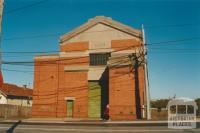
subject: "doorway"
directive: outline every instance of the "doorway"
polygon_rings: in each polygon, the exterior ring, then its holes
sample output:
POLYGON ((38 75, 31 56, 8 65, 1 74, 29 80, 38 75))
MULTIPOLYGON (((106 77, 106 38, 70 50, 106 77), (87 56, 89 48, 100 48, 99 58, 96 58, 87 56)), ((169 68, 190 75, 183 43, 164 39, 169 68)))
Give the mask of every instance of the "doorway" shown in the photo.
POLYGON ((66 109, 67 107, 66 111, 67 109, 67 118, 72 118, 73 116, 74 100, 67 100, 67 104, 66 102, 67 106, 66 109))
POLYGON ((101 116, 101 86, 100 86, 98 81, 89 81, 89 87, 88 102, 88 117, 91 118, 100 118, 101 116))

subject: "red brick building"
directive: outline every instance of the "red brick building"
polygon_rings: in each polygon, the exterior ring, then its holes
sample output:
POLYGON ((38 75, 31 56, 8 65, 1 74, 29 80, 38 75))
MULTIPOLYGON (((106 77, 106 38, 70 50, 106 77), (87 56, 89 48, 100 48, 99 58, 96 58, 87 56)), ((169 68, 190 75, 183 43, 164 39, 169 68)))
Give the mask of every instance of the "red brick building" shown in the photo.
POLYGON ((60 53, 56 55, 50 55, 36 56, 35 59, 34 88, 33 95, 33 104, 32 117, 42 117, 83 118, 102 118, 107 105, 109 105, 109 115, 111 120, 133 120, 141 118, 143 109, 142 108, 145 104, 145 94, 144 69, 142 63, 136 67, 133 67, 135 63, 135 59, 132 59, 133 55, 137 55, 137 63, 142 61, 143 55, 139 52, 143 46, 141 31, 130 27, 115 21, 108 17, 98 16, 90 20, 76 29, 60 37, 60 53))

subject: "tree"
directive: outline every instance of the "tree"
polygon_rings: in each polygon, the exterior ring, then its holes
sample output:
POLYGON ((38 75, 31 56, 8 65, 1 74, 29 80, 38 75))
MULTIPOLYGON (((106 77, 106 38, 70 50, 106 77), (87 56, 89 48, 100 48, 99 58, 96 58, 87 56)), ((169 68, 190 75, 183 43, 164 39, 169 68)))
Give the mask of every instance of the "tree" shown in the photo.
POLYGON ((152 101, 151 102, 151 107, 154 108, 166 108, 169 101, 169 99, 158 99, 160 100, 152 101))

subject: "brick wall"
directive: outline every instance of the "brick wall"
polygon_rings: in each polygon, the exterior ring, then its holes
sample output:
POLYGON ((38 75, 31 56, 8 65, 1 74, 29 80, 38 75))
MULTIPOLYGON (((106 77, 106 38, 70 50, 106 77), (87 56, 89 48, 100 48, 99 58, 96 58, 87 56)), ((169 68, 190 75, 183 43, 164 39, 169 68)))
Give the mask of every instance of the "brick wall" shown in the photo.
POLYGON ((60 45, 60 51, 63 52, 73 52, 80 51, 84 51, 89 49, 89 42, 71 42, 73 43, 68 43, 60 45))
POLYGON ((109 70, 109 98, 110 112, 110 117, 112 120, 121 119, 134 119, 136 118, 135 113, 136 115, 135 102, 135 95, 134 90, 135 92, 134 85, 133 74, 131 73, 128 67, 124 68, 114 68, 109 70))
MULTIPOLYGON (((142 110, 142 105, 144 105, 144 90, 145 86, 144 81, 144 69, 142 66, 138 68, 138 80, 135 80, 136 78, 135 74, 131 68, 132 67, 126 66, 120 66, 122 67, 109 68, 109 98, 110 112, 110 116, 112 120, 132 120, 141 118, 142 110)), ((111 47, 115 50, 133 50, 142 46, 141 40, 135 39, 123 39, 121 40, 112 40, 111 45, 111 47)))
MULTIPOLYGON (((88 65, 89 61, 89 57, 60 57, 58 56, 54 58, 50 57, 43 57, 35 59, 34 76, 34 83, 33 98, 33 102, 32 117, 66 117, 67 112, 66 108, 66 97, 75 97, 74 104, 74 108, 73 117, 79 117, 83 118, 87 117, 88 111, 88 84, 87 71, 66 72, 64 67, 71 66, 83 66, 88 65)), ((86 42, 80 42, 76 43, 61 46, 61 51, 65 51, 84 50, 88 47, 86 42)))
POLYGON ((83 118, 87 117, 88 111, 88 84, 87 71, 66 72, 64 71, 64 67, 69 66, 83 66, 88 65, 89 61, 89 58, 87 57, 78 57, 74 59, 70 59, 64 58, 66 59, 61 58, 61 61, 59 67, 60 72, 59 75, 59 79, 58 100, 58 109, 57 116, 60 117, 66 117, 67 112, 66 107, 67 109, 65 97, 66 98, 69 97, 73 97, 75 98, 74 103, 73 117, 83 118))
POLYGON ((34 73, 34 84, 33 95, 33 99, 32 116, 35 117, 55 117, 56 115, 56 100, 58 81, 58 64, 57 66, 58 61, 55 61, 59 59, 57 58, 52 59, 50 58, 46 58, 48 59, 35 60, 34 73))
MULTIPOLYGON (((89 59, 88 55, 83 57, 66 57, 44 58, 35 59, 34 87, 33 96, 33 108, 32 113, 33 117, 67 117, 67 109, 66 98, 74 98, 74 102, 73 117, 78 118, 88 118, 88 70, 76 71, 65 71, 65 67, 70 66, 85 66, 89 65, 89 59)), ((135 83, 135 77, 133 73, 129 67, 122 67, 120 68, 113 68, 109 69, 109 94, 110 116, 112 120, 133 120, 137 119, 136 103, 138 103, 138 98, 135 96, 139 97, 139 109, 141 113, 140 107, 144 104, 144 71, 143 67, 138 67, 138 95, 136 94, 135 83)), ((60 48, 61 52, 68 52, 83 51, 88 50, 88 42, 79 42, 75 43, 62 44, 60 48)), ((113 40, 111 45, 113 49, 117 50, 122 49, 129 47, 141 45, 140 41, 132 39, 125 39, 121 40, 113 40)))
POLYGON ((113 120, 133 120, 137 118, 136 111, 136 103, 137 101, 138 103, 139 101, 141 108, 144 103, 144 94, 143 96, 144 88, 144 83, 143 68, 141 67, 138 69, 139 73, 138 77, 139 79, 139 98, 136 102, 136 95, 135 82, 135 77, 133 73, 129 67, 122 67, 120 68, 111 68, 109 71, 109 96, 110 114, 110 118, 113 120))
POLYGON ((137 47, 141 46, 141 41, 134 39, 122 39, 120 40, 112 40, 111 43, 111 47, 115 50, 128 50, 135 49, 137 47))

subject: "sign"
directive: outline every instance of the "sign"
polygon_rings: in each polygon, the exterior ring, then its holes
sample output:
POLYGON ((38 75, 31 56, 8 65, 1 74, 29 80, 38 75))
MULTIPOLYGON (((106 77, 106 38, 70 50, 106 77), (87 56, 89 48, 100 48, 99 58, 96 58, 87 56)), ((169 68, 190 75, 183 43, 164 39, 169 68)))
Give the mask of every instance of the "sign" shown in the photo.
POLYGON ((186 98, 175 98, 177 99, 173 99, 168 102, 168 107, 167 105, 168 111, 168 128, 179 129, 189 129, 196 128, 196 114, 197 106, 196 102, 192 99, 186 98))

